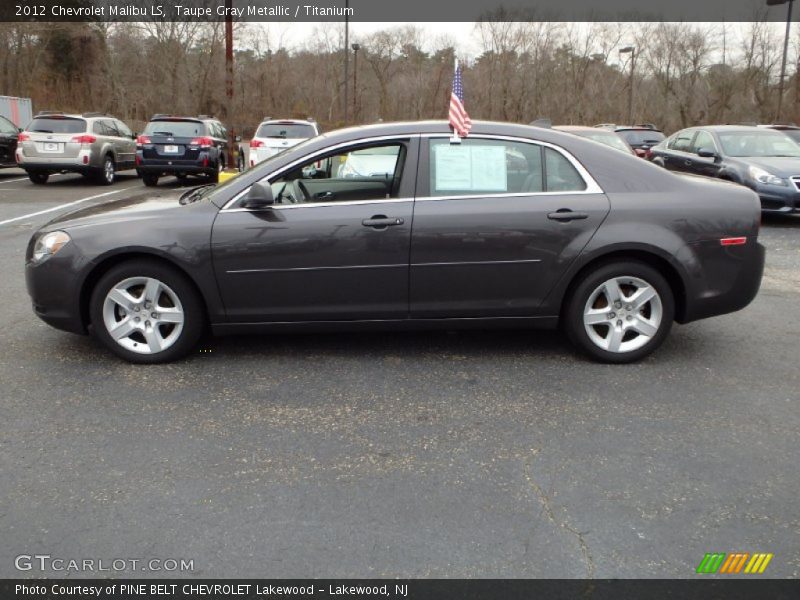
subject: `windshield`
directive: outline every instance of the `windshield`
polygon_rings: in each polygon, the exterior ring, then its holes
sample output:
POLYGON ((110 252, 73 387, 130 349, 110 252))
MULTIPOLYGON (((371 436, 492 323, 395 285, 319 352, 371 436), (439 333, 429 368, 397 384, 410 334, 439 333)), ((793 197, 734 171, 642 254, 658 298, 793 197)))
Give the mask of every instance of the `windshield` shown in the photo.
POLYGON ((316 133, 311 125, 291 123, 268 123, 260 126, 255 137, 264 138, 288 138, 293 139, 314 137, 316 133))
POLYGON ((29 125, 27 131, 31 132, 54 133, 63 133, 67 134, 78 133, 86 132, 86 121, 82 119, 72 118, 35 118, 29 125))
POLYGON ((631 150, 630 148, 617 134, 609 132, 593 131, 591 132, 580 132, 578 135, 588 138, 614 148, 630 154, 631 150))
POLYGON ((618 132, 631 146, 646 144, 654 144, 662 141, 665 137, 661 132, 653 130, 627 130, 618 132))
POLYGON ((143 133, 149 135, 163 135, 171 137, 193 137, 205 135, 205 128, 204 123, 197 121, 192 121, 164 120, 162 121, 152 121, 148 123, 143 133))
POLYGON ((732 157, 800 157, 800 146, 781 132, 750 131, 744 132, 718 133, 718 136, 725 154, 732 157))
POLYGON ((1 116, 0 117, 0 133, 9 134, 16 134, 18 131, 16 126, 12 122, 1 116))
POLYGON ((800 129, 788 129, 786 130, 780 130, 781 132, 789 137, 796 142, 800 142, 800 129))

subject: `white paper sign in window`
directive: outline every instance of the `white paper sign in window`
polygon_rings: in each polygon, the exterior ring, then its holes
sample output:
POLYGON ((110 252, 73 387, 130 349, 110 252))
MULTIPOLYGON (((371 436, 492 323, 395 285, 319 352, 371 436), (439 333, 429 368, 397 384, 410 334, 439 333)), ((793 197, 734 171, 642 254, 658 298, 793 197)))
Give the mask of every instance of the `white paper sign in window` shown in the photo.
POLYGON ((435 192, 449 191, 470 192, 505 192, 508 188, 505 147, 497 145, 462 145, 438 144, 432 147, 435 158, 435 175, 434 188, 435 192))

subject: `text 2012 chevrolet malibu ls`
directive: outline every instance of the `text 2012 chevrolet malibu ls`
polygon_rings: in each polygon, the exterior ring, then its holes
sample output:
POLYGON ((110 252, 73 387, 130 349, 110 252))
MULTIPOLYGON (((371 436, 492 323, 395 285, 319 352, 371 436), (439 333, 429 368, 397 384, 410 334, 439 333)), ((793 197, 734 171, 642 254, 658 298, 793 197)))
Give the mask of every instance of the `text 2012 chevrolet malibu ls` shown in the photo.
POLYGON ((764 265, 764 248, 758 242, 760 200, 751 190, 727 183, 681 176, 588 140, 549 129, 478 121, 469 137, 453 144, 446 121, 378 125, 341 130, 303 142, 222 185, 144 196, 79 210, 50 222, 32 236, 26 255, 27 284, 36 314, 53 326, 76 333, 91 332, 116 354, 134 363, 174 360, 192 350, 206 326, 218 335, 295 330, 492 327, 553 327, 560 323, 575 346, 597 360, 620 363, 638 360, 660 346, 674 321, 683 323, 744 308, 757 294, 764 265))

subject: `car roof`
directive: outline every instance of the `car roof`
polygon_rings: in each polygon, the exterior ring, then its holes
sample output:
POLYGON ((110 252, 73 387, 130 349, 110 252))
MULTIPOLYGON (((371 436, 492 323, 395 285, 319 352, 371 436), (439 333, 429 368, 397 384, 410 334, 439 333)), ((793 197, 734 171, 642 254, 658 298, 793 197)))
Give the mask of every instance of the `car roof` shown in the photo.
POLYGON ((301 119, 267 119, 260 122, 259 126, 266 124, 298 124, 305 125, 316 126, 316 121, 312 121, 301 119))
POLYGON ((719 133, 734 133, 738 132, 745 133, 751 133, 760 129, 758 127, 745 125, 701 125, 683 129, 686 130, 701 130, 719 133))
POLYGON ((597 133, 598 132, 612 134, 617 133, 604 127, 597 127, 577 125, 559 125, 557 126, 553 126, 553 130, 554 129, 562 131, 575 132, 577 131, 597 133))

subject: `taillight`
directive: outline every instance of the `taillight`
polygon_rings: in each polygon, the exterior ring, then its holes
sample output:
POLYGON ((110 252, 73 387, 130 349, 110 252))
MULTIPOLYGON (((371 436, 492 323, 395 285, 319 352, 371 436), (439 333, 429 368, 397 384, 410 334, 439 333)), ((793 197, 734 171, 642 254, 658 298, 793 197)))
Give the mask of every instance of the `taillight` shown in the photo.
POLYGON ((264 142, 260 140, 254 139, 252 139, 249 144, 250 148, 257 148, 265 146, 264 142))
POLYGON ((213 139, 209 137, 199 137, 191 140, 189 144, 191 146, 199 146, 202 148, 210 148, 213 144, 213 139))
POLYGON ((747 241, 747 237, 731 237, 727 238, 721 238, 720 240, 721 246, 745 245, 747 241))
POLYGON ((22 132, 18 134, 18 142, 30 141, 30 136, 28 133, 22 132))
POLYGON ((137 146, 141 146, 145 144, 150 144, 151 140, 149 136, 142 135, 138 135, 136 139, 137 146))
POLYGON ((89 145, 95 142, 97 138, 93 135, 82 135, 78 136, 74 136, 71 140, 73 142, 78 143, 82 145, 89 145))

